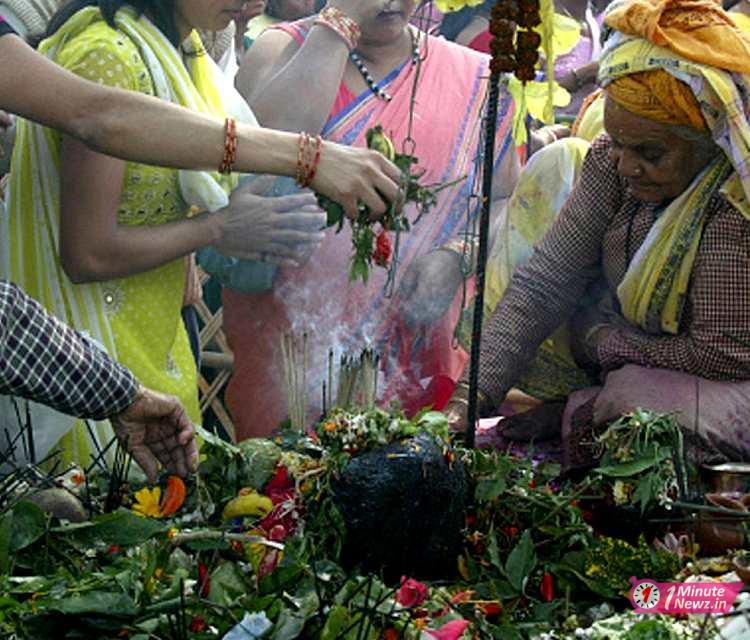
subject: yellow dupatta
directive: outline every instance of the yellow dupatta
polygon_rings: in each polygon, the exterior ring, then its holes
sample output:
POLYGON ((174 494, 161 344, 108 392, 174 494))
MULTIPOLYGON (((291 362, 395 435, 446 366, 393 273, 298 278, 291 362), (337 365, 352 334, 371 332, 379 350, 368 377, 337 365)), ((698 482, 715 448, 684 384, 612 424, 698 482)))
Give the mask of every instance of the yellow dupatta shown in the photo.
MULTIPOLYGON (((7 206, 8 214, 1 220, 0 239, 6 244, 2 256, 2 277, 19 283, 51 312, 87 334, 114 358, 118 356, 110 325, 106 315, 102 282, 74 286, 60 266, 58 239, 60 201, 59 149, 56 132, 26 121, 19 121, 7 206)), ((221 73, 207 54, 188 58, 188 72, 178 52, 161 32, 144 16, 138 18, 132 10, 122 9, 115 16, 116 27, 131 39, 138 49, 149 71, 158 97, 200 112, 222 117, 230 113, 239 119, 253 123, 255 119, 242 99, 223 86, 221 73)), ((89 432, 79 424, 76 432, 71 432, 77 421, 42 405, 31 403, 30 409, 37 447, 37 456, 41 457, 59 442, 64 460, 86 461, 94 451, 104 450, 114 436, 108 421, 97 422, 89 432)), ((217 173, 181 171, 179 177, 181 196, 189 204, 213 211, 227 204, 229 191, 236 185, 237 177, 228 178, 217 173)), ((65 43, 103 19, 97 8, 89 7, 76 13, 55 34, 40 45, 40 52, 54 60, 65 43)), ((196 51, 203 49, 199 36, 194 32, 189 35, 189 45, 196 51)))
MULTIPOLYGON (((705 208, 711 196, 718 190, 746 217, 750 219, 750 127, 745 114, 745 96, 750 95, 750 75, 739 72, 731 72, 686 58, 665 47, 654 44, 638 35, 630 35, 617 31, 608 39, 600 61, 599 80, 604 89, 615 80, 636 73, 654 70, 664 70, 690 87, 695 96, 712 137, 724 153, 698 176, 683 194, 669 205, 652 228, 646 240, 634 258, 618 290, 618 297, 626 319, 648 332, 674 334, 678 332, 694 259, 700 243, 705 215, 705 208)), ((616 28, 633 28, 634 18, 623 26, 620 19, 628 7, 666 4, 672 7, 676 4, 673 0, 631 3, 616 1, 608 9, 606 23, 616 28)), ((735 61, 735 65, 747 65, 750 61, 735 61)))

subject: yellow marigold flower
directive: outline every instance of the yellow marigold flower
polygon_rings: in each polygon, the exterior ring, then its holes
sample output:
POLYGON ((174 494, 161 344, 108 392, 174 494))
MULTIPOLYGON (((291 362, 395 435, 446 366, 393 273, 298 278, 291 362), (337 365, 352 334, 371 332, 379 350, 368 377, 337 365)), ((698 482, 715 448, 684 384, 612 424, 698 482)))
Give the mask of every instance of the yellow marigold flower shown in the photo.
POLYGON ((323 427, 326 432, 330 433, 336 430, 337 426, 335 422, 331 421, 330 421, 326 423, 325 423, 323 427))
POLYGON ((152 489, 145 487, 138 491, 134 494, 135 502, 132 507, 132 510, 139 515, 156 518, 161 518, 163 514, 160 507, 161 492, 161 488, 157 486, 152 489))
POLYGON ((475 7, 481 5, 484 0, 436 0, 436 7, 443 13, 458 11, 466 7, 475 7))
POLYGON ((424 617, 420 617, 413 620, 413 623, 416 628, 416 629, 421 631, 423 629, 427 626, 427 619, 424 617))

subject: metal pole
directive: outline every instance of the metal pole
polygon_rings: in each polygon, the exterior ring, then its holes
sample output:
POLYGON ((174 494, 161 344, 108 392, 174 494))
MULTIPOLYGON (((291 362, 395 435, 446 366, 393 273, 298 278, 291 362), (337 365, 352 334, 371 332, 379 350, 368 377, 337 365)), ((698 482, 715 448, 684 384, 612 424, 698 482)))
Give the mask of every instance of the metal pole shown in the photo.
POLYGON ((496 127, 499 96, 499 74, 492 71, 489 81, 489 92, 484 127, 484 154, 483 163, 481 212, 479 232, 479 242, 476 272, 476 292, 474 306, 469 378, 469 393, 467 413, 468 421, 466 437, 466 445, 470 448, 474 448, 476 425, 478 414, 478 381, 481 339, 484 310, 484 298, 486 267, 492 198, 492 190, 494 166, 496 127))

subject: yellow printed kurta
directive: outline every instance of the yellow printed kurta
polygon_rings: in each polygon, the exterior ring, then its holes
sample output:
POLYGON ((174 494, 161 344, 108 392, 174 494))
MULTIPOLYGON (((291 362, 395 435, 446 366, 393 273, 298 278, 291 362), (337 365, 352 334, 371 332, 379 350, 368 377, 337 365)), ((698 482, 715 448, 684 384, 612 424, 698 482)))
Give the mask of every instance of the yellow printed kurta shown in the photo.
MULTIPOLYGON (((108 323, 118 360, 130 368, 142 384, 176 396, 183 402, 192 420, 199 421, 196 370, 180 313, 185 282, 185 260, 181 258, 149 271, 103 283, 73 285, 78 292, 90 286, 97 299, 96 305, 108 323)), ((87 80, 153 95, 152 80, 137 48, 129 38, 99 20, 62 45, 53 57, 57 63, 87 80)), ((127 162, 117 216, 120 225, 158 225, 185 218, 188 208, 180 194, 176 171, 127 162)), ((11 221, 17 228, 16 238, 22 238, 22 247, 11 247, 10 251, 23 251, 22 267, 12 278, 49 307, 50 293, 47 279, 66 278, 56 255, 54 273, 39 272, 43 264, 34 253, 34 234, 42 233, 32 215, 25 219, 11 221)), ((66 458, 84 462, 90 452, 90 444, 81 424, 61 442, 66 458)), ((12 182, 10 198, 20 198, 22 211, 32 211, 33 190, 29 180, 12 182)), ((16 153, 11 173, 35 172, 28 155, 16 153)), ((49 134, 51 156, 59 168, 60 134, 49 134)), ((80 330, 87 331, 87 318, 75 318, 70 314, 64 319, 80 330)), ((43 233, 57 234, 57 229, 48 228, 43 233)), ((58 204, 57 221, 59 225, 59 198, 55 197, 58 204)))

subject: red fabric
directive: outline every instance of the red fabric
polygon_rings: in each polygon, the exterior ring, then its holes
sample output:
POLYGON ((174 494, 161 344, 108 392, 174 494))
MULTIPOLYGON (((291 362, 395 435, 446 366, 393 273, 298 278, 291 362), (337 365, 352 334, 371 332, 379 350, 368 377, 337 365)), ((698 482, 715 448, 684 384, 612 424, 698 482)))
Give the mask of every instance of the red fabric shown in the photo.
POLYGON ((475 37, 468 45, 468 47, 477 51, 484 53, 490 53, 490 44, 492 39, 492 35, 488 31, 484 31, 475 37))

